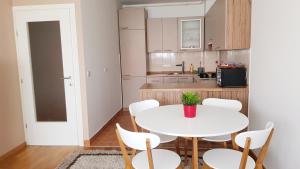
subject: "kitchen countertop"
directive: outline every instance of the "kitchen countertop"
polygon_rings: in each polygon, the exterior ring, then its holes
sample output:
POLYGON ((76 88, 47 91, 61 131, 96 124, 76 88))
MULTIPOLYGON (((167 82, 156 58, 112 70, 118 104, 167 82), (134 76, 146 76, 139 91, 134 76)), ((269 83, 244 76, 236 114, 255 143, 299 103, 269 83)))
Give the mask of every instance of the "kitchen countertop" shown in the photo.
POLYGON ((246 87, 230 88, 226 88, 220 87, 217 85, 216 80, 200 80, 195 83, 170 83, 152 84, 144 84, 140 89, 140 91, 149 90, 158 90, 171 91, 178 90, 176 91, 187 90, 192 90, 211 91, 231 91, 244 90, 248 88, 246 87))
POLYGON ((177 76, 175 77, 182 76, 190 76, 188 77, 192 76, 196 76, 198 74, 187 72, 183 73, 185 74, 179 74, 182 72, 148 72, 147 75, 147 77, 158 77, 173 76, 177 76), (177 74, 169 74, 171 73, 179 73, 177 74))

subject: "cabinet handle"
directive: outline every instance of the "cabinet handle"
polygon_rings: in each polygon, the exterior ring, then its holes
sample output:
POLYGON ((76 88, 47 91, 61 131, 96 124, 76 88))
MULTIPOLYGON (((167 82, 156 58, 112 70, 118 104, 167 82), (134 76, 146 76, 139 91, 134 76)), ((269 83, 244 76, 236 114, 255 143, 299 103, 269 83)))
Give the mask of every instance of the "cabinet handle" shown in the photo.
POLYGON ((129 28, 127 27, 121 27, 122 30, 127 30, 129 28))

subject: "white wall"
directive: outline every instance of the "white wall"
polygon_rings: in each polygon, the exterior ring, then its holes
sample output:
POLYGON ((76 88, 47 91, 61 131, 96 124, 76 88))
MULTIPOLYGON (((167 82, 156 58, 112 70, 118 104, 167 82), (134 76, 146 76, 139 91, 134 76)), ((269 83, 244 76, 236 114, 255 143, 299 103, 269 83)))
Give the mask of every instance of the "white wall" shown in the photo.
POLYGON ((81 1, 82 15, 83 34, 85 62, 86 71, 90 71, 90 77, 87 77, 87 96, 88 118, 89 137, 91 137, 109 121, 122 107, 121 84, 119 52, 118 27, 118 18, 117 11, 119 7, 119 2, 116 0, 89 0, 87 1, 81 1))
POLYGON ((193 4, 185 3, 165 3, 161 4, 148 4, 130 5, 126 5, 122 7, 143 7, 147 10, 148 16, 148 18, 160 18, 177 17, 181 17, 200 16, 204 16, 204 7, 205 7, 204 3, 191 3, 193 4))
POLYGON ((268 120, 274 121, 276 128, 270 149, 265 162, 266 168, 277 169, 294 169, 300 166, 299 154, 300 146, 299 148, 300 138, 299 128, 300 114, 300 77, 299 73, 300 53, 299 47, 300 31, 300 12, 299 8, 300 4, 300 0, 253 0, 253 5, 252 10, 253 15, 252 26, 252 41, 250 83, 250 129, 262 128, 268 120))
POLYGON ((13 23, 12 8, 12 4, 11 0, 0 0, 0 20, 1 22, 0 31, 0 79, 1 77, 0 84, 0 156, 1 156, 14 148, 19 145, 25 142, 25 138, 23 124, 20 95, 18 73, 17 62, 17 58, 14 38, 13 23))

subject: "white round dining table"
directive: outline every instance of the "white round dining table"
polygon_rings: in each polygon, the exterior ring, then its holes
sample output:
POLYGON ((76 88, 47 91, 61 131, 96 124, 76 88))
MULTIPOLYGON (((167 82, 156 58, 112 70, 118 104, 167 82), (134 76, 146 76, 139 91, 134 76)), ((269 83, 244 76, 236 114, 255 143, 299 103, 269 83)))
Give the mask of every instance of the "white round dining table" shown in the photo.
POLYGON ((184 117, 183 105, 166 105, 146 110, 136 115, 135 120, 138 125, 144 129, 154 132, 167 135, 175 136, 193 138, 193 168, 198 168, 198 138, 217 136, 225 135, 230 134, 234 137, 236 133, 244 129, 248 126, 249 122, 248 118, 243 114, 239 112, 217 107, 200 105, 197 106, 197 113, 195 118, 188 118, 184 117))

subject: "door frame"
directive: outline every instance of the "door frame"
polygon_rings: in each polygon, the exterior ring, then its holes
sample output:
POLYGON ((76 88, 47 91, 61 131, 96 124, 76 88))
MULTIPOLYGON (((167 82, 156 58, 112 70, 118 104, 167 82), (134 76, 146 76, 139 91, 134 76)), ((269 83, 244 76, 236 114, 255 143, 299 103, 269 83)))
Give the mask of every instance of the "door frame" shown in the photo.
POLYGON ((80 69, 78 48, 76 24, 75 3, 70 3, 66 4, 61 4, 39 5, 13 6, 14 27, 16 47, 17 52, 17 56, 19 76, 19 80, 21 96, 22 106, 23 120, 24 124, 25 139, 27 142, 27 136, 28 136, 26 128, 26 114, 23 110, 24 110, 23 105, 26 99, 24 95, 22 94, 24 90, 22 86, 23 79, 22 75, 23 67, 21 61, 22 54, 20 52, 20 44, 18 44, 18 35, 16 14, 20 11, 24 11, 32 10, 30 11, 39 10, 47 10, 62 9, 69 10, 70 16, 70 24, 71 40, 73 61, 74 79, 75 98, 76 110, 76 122, 77 138, 77 142, 79 146, 84 146, 83 129, 83 120, 82 103, 81 88, 80 69))

